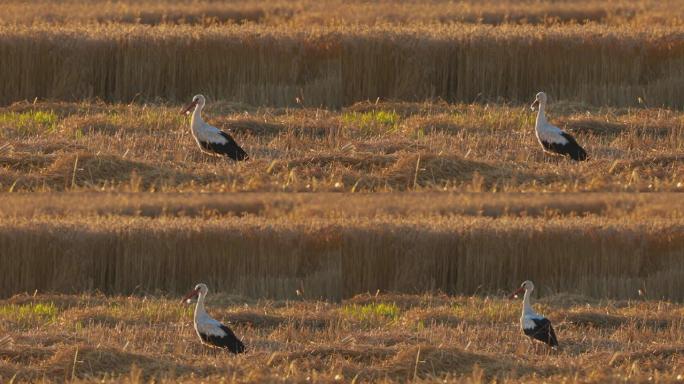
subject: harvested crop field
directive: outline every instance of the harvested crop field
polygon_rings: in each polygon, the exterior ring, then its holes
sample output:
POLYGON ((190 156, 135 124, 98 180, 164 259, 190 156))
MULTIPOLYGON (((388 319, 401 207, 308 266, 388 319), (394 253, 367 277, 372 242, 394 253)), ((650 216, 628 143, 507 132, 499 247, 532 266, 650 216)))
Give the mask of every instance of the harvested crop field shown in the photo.
POLYGON ((253 159, 246 163, 235 163, 201 154, 189 131, 189 119, 179 116, 180 106, 157 104, 50 103, 18 103, 0 110, 0 189, 4 191, 137 191, 141 192, 214 191, 297 191, 376 192, 418 190, 462 192, 613 191, 684 191, 684 114, 677 110, 596 108, 568 102, 552 103, 549 112, 551 121, 576 136, 589 152, 589 161, 577 163, 543 153, 534 134, 534 114, 527 106, 397 102, 359 103, 339 111, 311 108, 270 108, 223 102, 209 103, 205 117, 208 122, 232 134, 253 159))
POLYGON ((518 330, 519 301, 502 299, 502 295, 471 297, 436 295, 362 295, 343 302, 252 300, 210 292, 208 305, 211 315, 228 322, 247 345, 247 354, 235 356, 201 346, 192 328, 192 307, 171 298, 154 296, 132 297, 92 295, 21 295, 0 302, 0 380, 39 381, 44 378, 73 382, 162 382, 407 382, 546 382, 569 381, 592 382, 679 382, 684 370, 684 326, 681 305, 650 301, 599 301, 576 295, 544 295, 537 305, 556 325, 561 347, 557 352, 533 347, 518 330))

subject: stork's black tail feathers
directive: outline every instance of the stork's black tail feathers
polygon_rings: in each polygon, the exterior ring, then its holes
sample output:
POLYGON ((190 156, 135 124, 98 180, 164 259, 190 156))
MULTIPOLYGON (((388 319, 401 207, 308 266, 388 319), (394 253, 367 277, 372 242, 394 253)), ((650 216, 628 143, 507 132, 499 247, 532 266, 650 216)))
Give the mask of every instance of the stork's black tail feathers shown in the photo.
POLYGON ((224 344, 221 346, 228 349, 232 352, 236 354, 245 352, 245 348, 244 344, 240 341, 231 329, 224 325, 221 325, 222 330, 227 333, 225 338, 224 336, 224 344))
POLYGON ((220 131, 219 134, 225 138, 226 142, 222 144, 208 143, 205 149, 220 155, 226 156, 236 161, 241 161, 248 160, 249 156, 237 143, 230 135, 224 132, 220 131))
POLYGON ((563 137, 568 140, 567 144, 563 145, 562 154, 568 155, 572 159, 576 161, 585 161, 587 158, 587 154, 585 150, 578 144, 574 137, 566 133, 562 133, 563 137))
POLYGON ((554 330, 549 320, 545 318, 540 319, 533 319, 536 326, 530 329, 524 329, 524 333, 528 336, 538 340, 547 344, 552 347, 558 347, 558 341, 554 330))
POLYGON ((205 343, 221 348, 226 349, 235 354, 241 353, 245 352, 245 348, 244 344, 240 341, 231 329, 224 325, 221 325, 220 328, 225 332, 225 336, 206 335, 199 332, 200 337, 205 343))
POLYGON ((551 346, 552 347, 556 347, 559 345, 558 342, 555 332, 550 323, 549 325, 549 338, 547 344, 551 346))

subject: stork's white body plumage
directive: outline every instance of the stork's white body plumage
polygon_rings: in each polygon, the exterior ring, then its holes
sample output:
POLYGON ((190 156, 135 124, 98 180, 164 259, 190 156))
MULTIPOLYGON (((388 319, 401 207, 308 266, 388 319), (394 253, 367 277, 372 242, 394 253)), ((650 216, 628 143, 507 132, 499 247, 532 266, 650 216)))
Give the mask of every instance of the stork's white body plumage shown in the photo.
POLYGON ((220 322, 214 319, 208 315, 205 309, 204 302, 208 289, 205 284, 200 283, 188 294, 184 300, 187 300, 193 297, 197 296, 197 302, 194 313, 194 328, 202 343, 215 347, 227 349, 234 353, 241 353, 245 351, 245 346, 235 335, 232 330, 220 322))
POLYGON ((543 92, 539 92, 536 96, 535 101, 532 105, 533 110, 535 104, 538 104, 538 111, 535 123, 535 133, 538 140, 544 151, 557 154, 568 156, 577 161, 581 161, 586 160, 587 156, 586 152, 577 142, 573 136, 548 122, 545 114, 545 110, 547 101, 547 95, 543 92))
POLYGON ((222 337, 226 336, 226 332, 220 328, 224 325, 216 320, 210 317, 206 312, 204 306, 203 299, 200 300, 199 299, 194 312, 194 327, 198 335, 198 336, 202 337, 202 335, 209 336, 215 336, 222 337))
POLYGON ((202 118, 201 113, 205 105, 205 99, 203 95, 196 95, 193 100, 181 113, 187 113, 194 107, 191 119, 191 132, 193 137, 201 150, 206 153, 219 156, 226 156, 234 160, 247 160, 249 157, 245 151, 240 147, 230 135, 207 123, 202 118))

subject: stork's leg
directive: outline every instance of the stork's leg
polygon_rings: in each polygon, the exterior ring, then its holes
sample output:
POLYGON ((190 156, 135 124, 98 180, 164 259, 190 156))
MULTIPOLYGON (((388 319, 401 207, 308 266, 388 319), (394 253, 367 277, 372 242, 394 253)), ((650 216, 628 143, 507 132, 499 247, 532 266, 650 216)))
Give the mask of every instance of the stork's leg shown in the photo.
POLYGON ((539 344, 541 344, 534 339, 535 338, 530 337, 530 342, 532 343, 534 351, 535 354, 539 354, 539 344))

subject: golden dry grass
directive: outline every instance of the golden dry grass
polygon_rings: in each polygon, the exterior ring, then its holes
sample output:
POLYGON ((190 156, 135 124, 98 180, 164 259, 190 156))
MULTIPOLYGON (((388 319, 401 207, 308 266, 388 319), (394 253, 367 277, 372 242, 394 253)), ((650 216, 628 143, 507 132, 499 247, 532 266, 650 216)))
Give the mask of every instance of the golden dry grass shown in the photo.
POLYGON ((361 195, 329 194, 277 195, 181 195, 33 194, 5 197, 0 224, 0 294, 43 291, 78 292, 86 290, 128 294, 140 291, 179 292, 201 279, 216 289, 252 297, 295 298, 298 290, 305 298, 338 299, 376 290, 402 292, 439 291, 453 293, 495 292, 531 278, 552 292, 572 292, 594 297, 637 298, 639 289, 645 290, 651 298, 683 301, 684 202, 680 194, 625 195, 448 195, 426 193, 361 195))
POLYGON ((0 26, 0 103, 39 99, 79 100, 96 98, 127 103, 160 98, 175 101, 186 100, 199 91, 213 98, 259 105, 296 106, 299 99, 304 106, 337 108, 361 101, 381 99, 416 101, 439 99, 465 103, 502 100, 525 103, 541 88, 560 100, 574 100, 598 106, 609 105, 621 107, 638 106, 683 108, 684 100, 681 90, 684 79, 684 25, 611 26, 598 24, 508 25, 493 26, 480 24, 336 25, 222 25, 203 28, 181 25, 69 24, 62 26, 42 24, 0 26))
POLYGON ((118 1, 98 0, 85 2, 77 0, 64 1, 39 0, 29 3, 19 0, 8 0, 4 2, 4 12, 0 17, 0 23, 24 23, 49 22, 55 24, 96 22, 101 23, 170 24, 198 24, 202 25, 251 22, 270 25, 333 24, 360 24, 438 22, 443 23, 460 22, 494 24, 509 23, 581 23, 589 21, 611 24, 643 23, 674 24, 682 22, 682 3, 675 0, 625 0, 606 2, 594 0, 554 1, 522 1, 502 0, 453 2, 440 0, 424 1, 352 1, 330 0, 323 2, 308 0, 286 1, 268 1, 258 0, 221 2, 200 0, 190 2, 170 0, 123 0, 118 1))
POLYGON ((444 191, 684 191, 684 116, 681 112, 659 109, 601 109, 565 102, 551 104, 549 114, 551 121, 573 133, 590 154, 590 161, 578 163, 543 153, 534 135, 534 115, 527 106, 485 105, 451 105, 443 103, 363 103, 338 111, 318 109, 256 108, 238 104, 220 102, 207 105, 205 116, 209 122, 232 133, 253 159, 246 163, 236 163, 202 155, 189 133, 189 119, 178 115, 179 107, 155 104, 133 105, 90 103, 20 103, 0 110, 0 191, 68 191, 87 190, 132 191, 391 191, 417 190, 444 191))
POLYGON ((0 25, 0 103, 39 99, 79 100, 97 98, 108 101, 183 100, 198 92, 217 98, 259 105, 290 106, 296 105, 338 107, 376 98, 412 101, 443 99, 451 102, 524 101, 541 88, 563 99, 580 100, 594 105, 684 107, 682 96, 684 48, 682 43, 684 4, 679 0, 597 1, 524 1, 502 0, 453 2, 445 0, 420 1, 270 1, 252 0, 239 2, 138 0, 111 1, 5 0, 0 25))
POLYGON ((199 345, 191 324, 191 306, 179 303, 174 297, 107 297, 100 295, 21 295, 0 302, 0 332, 9 337, 0 347, 0 380, 19 382, 194 382, 398 382, 537 382, 680 382, 684 371, 684 307, 666 302, 600 301, 569 295, 544 295, 536 307, 554 321, 561 344, 559 352, 531 348, 518 328, 520 301, 504 300, 499 297, 453 297, 442 295, 363 295, 338 304, 318 301, 256 301, 228 295, 214 294, 209 296, 209 313, 224 321, 228 321, 249 347, 246 355, 232 356, 199 345))
POLYGON ((607 218, 633 220, 646 219, 675 219, 684 217, 684 199, 677 193, 543 193, 465 193, 461 194, 421 193, 344 194, 340 193, 191 193, 72 193, 22 193, 4 194, 0 208, 0 215, 6 218, 62 217, 119 216, 158 218, 162 217, 203 218, 239 216, 250 216, 273 218, 315 218, 394 217, 467 216, 496 218, 507 217, 533 217, 537 218, 598 216, 607 218))

